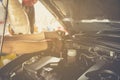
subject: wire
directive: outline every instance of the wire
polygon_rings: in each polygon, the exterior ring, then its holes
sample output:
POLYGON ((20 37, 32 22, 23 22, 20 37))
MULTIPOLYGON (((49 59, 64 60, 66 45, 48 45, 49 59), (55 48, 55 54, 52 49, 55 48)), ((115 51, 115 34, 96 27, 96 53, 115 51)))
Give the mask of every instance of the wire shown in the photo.
POLYGON ((2 5, 5 10, 6 8, 5 6, 2 1, 2 5))
POLYGON ((9 0, 7 0, 6 7, 6 8, 5 21, 3 31, 1 39, 0 50, 0 54, 2 54, 2 50, 4 41, 5 32, 6 26, 8 15, 8 6, 9 0))

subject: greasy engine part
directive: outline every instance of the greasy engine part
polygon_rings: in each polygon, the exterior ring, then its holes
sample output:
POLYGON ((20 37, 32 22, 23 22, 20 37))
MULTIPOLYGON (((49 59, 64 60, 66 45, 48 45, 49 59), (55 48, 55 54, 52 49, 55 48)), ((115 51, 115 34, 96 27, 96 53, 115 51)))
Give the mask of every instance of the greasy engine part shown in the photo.
POLYGON ((66 62, 66 58, 62 58, 50 56, 45 56, 46 52, 44 55, 39 54, 30 56, 31 55, 24 55, 20 57, 19 57, 15 60, 12 61, 12 62, 5 66, 1 69, 0 70, 0 76, 2 79, 3 80, 10 80, 8 79, 13 80, 75 80, 91 66, 91 65, 86 66, 81 64, 79 61, 75 61, 74 64, 69 64, 69 58, 66 62), (30 58, 25 60, 25 58, 26 58, 28 57, 30 58))
POLYGON ((78 80, 120 80, 120 71, 119 73, 120 62, 115 60, 112 62, 106 61, 108 62, 102 61, 100 63, 100 61, 86 71, 78 80))
POLYGON ((49 74, 50 76, 49 72, 53 70, 52 66, 53 67, 58 66, 56 65, 52 65, 54 64, 58 64, 59 63, 61 59, 56 57, 47 56, 45 57, 41 57, 41 58, 38 56, 32 58, 31 59, 24 63, 23 62, 23 66, 24 72, 34 80, 37 80, 35 79, 39 80, 40 79, 41 80, 42 77, 47 78, 46 76, 49 74), (51 67, 47 66, 50 65, 51 65, 51 67))
MULTIPOLYGON (((8 12, 9 18, 10 26, 13 30, 15 35, 16 34, 22 34, 20 33, 25 34, 29 34, 30 32, 30 25, 27 14, 25 12, 22 7, 22 6, 18 0, 9 0, 8 7, 8 12)), ((3 0, 4 4, 5 6, 6 4, 6 0, 3 0)))
POLYGON ((103 67, 106 63, 106 61, 100 61, 98 62, 87 70, 84 74, 81 74, 83 75, 79 77, 78 80, 88 80, 88 77, 86 77, 86 74, 89 72, 96 70, 98 70, 103 67))

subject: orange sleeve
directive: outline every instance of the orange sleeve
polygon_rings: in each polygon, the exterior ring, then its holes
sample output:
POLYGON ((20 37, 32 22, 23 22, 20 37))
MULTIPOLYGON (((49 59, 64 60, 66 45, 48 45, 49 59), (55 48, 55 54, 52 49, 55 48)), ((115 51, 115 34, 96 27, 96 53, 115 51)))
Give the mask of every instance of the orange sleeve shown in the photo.
POLYGON ((32 6, 39 0, 22 0, 22 4, 26 6, 32 6))

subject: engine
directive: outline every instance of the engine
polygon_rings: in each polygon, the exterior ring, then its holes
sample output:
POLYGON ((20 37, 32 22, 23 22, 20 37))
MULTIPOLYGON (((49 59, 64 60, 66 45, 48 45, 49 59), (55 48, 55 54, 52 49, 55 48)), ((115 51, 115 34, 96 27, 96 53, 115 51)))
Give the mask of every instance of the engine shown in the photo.
POLYGON ((92 39, 88 37, 79 35, 72 35, 74 36, 69 36, 65 37, 62 41, 64 44, 62 50, 57 54, 51 51, 45 51, 37 53, 27 55, 23 55, 14 60, 10 63, 4 67, 0 70, 0 80, 120 80, 120 70, 119 72, 120 66, 120 56, 119 51, 118 49, 114 47, 114 48, 106 44, 110 44, 111 43, 107 42, 105 40, 103 44, 100 39, 97 40, 92 37, 92 39), (87 38, 87 43, 86 41, 87 38))

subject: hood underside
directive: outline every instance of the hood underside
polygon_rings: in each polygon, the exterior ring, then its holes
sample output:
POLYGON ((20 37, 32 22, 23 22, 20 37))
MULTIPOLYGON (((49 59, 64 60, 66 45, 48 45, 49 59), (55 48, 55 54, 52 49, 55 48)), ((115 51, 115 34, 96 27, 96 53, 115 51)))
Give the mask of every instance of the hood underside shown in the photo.
POLYGON ((55 11, 54 9, 58 10, 60 14, 64 17, 69 17, 75 19, 73 20, 89 19, 105 19, 120 20, 120 9, 119 11, 120 7, 120 0, 40 0, 46 3, 48 5, 54 7, 54 8, 49 7, 54 11, 55 11))
MULTIPOLYGON (((120 19, 120 7, 119 3, 120 5, 120 0, 41 0, 39 1, 43 2, 48 9, 54 14, 61 23, 65 25, 65 27, 69 30, 71 27, 72 31, 73 31, 75 27, 79 27, 81 29, 79 30, 85 31, 87 30, 88 31, 90 30, 91 32, 90 26, 88 29, 88 23, 83 24, 82 21, 83 20, 89 20, 93 19, 104 20, 108 20, 110 21, 106 22, 103 21, 97 25, 95 24, 89 25, 93 27, 92 29, 96 31, 101 30, 106 30, 110 29, 109 30, 117 29, 120 27, 118 27, 120 19), (106 24, 111 23, 108 25, 106 24), (112 23, 110 22, 113 21, 112 23), (115 27, 112 26, 114 25, 115 27)), ((78 31, 78 28, 77 29, 78 31)))

